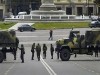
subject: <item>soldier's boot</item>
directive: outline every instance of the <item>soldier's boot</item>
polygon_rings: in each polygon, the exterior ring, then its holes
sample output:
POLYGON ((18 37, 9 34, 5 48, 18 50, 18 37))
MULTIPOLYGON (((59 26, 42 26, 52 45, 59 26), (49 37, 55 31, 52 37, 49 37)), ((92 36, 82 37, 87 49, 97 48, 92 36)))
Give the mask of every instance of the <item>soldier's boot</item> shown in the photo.
POLYGON ((24 63, 24 59, 22 59, 22 63, 24 63))
POLYGON ((75 52, 75 57, 76 59, 77 55, 75 52))
POLYGON ((16 56, 14 56, 14 60, 16 60, 16 56))
POLYGON ((95 56, 96 58, 96 54, 95 52, 95 56))
POLYGON ((38 55, 38 61, 40 61, 40 57, 38 55))
POLYGON ((57 59, 59 59, 59 53, 57 53, 57 59))
POLYGON ((6 61, 6 59, 3 60, 6 61))
POLYGON ((32 60, 34 60, 33 56, 31 59, 32 60))
POLYGON ((98 53, 97 56, 98 58, 98 53))
POLYGON ((38 58, 38 61, 40 61, 40 58, 38 58))
POLYGON ((50 58, 53 59, 53 56, 50 58))

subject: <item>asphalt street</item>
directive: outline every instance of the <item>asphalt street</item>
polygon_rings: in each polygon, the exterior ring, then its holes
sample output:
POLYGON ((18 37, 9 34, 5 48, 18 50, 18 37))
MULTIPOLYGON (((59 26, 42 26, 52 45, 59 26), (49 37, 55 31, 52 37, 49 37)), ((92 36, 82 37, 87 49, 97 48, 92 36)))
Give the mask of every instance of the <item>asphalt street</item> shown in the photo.
MULTIPOLYGON (((53 30, 54 34, 53 32, 53 39, 52 41, 48 40, 49 36, 49 30, 37 30, 34 32, 20 32, 16 31, 17 35, 18 39, 19 37, 20 43, 20 44, 24 44, 25 48, 25 63, 21 63, 20 56, 20 50, 18 50, 17 55, 17 60, 12 60, 14 59, 12 54, 7 54, 7 61, 4 61, 4 62, 0 64, 0 75, 100 75, 100 53, 98 58, 94 57, 94 54, 93 56, 85 55, 78 55, 77 58, 74 58, 74 55, 72 55, 69 61, 62 61, 59 59, 58 61, 56 53, 54 51, 54 59, 51 59, 50 50, 50 44, 52 43, 54 46, 55 48, 55 41, 58 39, 64 38, 66 37, 67 38, 71 29, 60 29, 58 30, 53 30), (38 61, 36 55, 36 51, 35 54, 34 60, 31 60, 31 47, 32 43, 36 42, 34 43, 40 43, 42 47, 44 43, 46 43, 48 48, 47 53, 47 58, 45 59, 43 59, 43 54, 42 52, 44 51, 41 51, 41 59, 42 60, 38 61)), ((82 29, 77 29, 75 30, 80 30, 82 35, 83 34, 84 34, 87 29, 88 31, 88 28, 80 28, 82 29)), ((19 46, 20 48, 20 45, 19 46)))

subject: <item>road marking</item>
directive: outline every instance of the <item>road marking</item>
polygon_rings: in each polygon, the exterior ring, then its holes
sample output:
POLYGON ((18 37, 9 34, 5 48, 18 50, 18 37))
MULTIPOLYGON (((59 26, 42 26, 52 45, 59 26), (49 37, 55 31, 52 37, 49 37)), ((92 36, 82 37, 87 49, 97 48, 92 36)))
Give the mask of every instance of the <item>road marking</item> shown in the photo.
MULTIPOLYGON (((14 68, 15 64, 15 63, 9 68, 8 69, 4 74, 4 75, 8 75, 9 72, 14 68)), ((19 58, 19 54, 18 52, 16 58, 20 59, 19 58)))
MULTIPOLYGON (((50 37, 48 36, 34 36, 36 35, 33 36, 29 35, 31 36, 26 35, 28 36, 18 36, 16 36, 21 38, 22 37, 22 38, 25 37, 27 38, 28 37, 50 37)), ((52 35, 55 36, 61 36, 68 37, 66 35, 52 35)))
POLYGON ((52 75, 51 71, 49 70, 47 66, 42 62, 44 61, 41 61, 44 66, 49 73, 51 75, 52 75))
POLYGON ((43 60, 42 55, 41 57, 41 62, 49 73, 51 75, 57 75, 47 63, 43 60))
POLYGON ((15 65, 14 63, 5 73, 4 75, 8 75, 8 71, 9 73, 13 68, 15 65))

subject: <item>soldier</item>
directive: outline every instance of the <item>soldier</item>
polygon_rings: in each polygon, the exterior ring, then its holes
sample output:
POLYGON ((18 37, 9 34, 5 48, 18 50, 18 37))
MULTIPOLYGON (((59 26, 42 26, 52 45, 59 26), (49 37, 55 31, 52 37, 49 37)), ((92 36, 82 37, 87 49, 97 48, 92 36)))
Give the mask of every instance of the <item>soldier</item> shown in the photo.
POLYGON ((16 59, 16 48, 10 47, 10 51, 11 49, 13 51, 14 59, 15 61, 16 59))
POLYGON ((32 56, 31 60, 34 60, 34 54, 35 50, 34 52, 35 47, 35 43, 33 43, 32 46, 31 50, 32 54, 32 56))
POLYGON ((7 49, 8 48, 4 47, 3 46, 2 51, 4 55, 4 61, 6 61, 6 53, 7 49))
POLYGON ((16 52, 19 44, 19 40, 16 36, 16 52))
POLYGON ((43 59, 46 59, 46 54, 47 48, 46 44, 43 44, 43 59))
POLYGON ((52 44, 51 45, 50 49, 51 53, 51 59, 53 59, 54 48, 52 44))
POLYGON ((99 47, 99 41, 96 42, 95 51, 95 57, 98 57, 99 47))
POLYGON ((39 43, 38 43, 36 47, 36 49, 38 61, 40 61, 40 59, 41 47, 39 43))
POLYGON ((19 40, 16 36, 16 48, 11 48, 13 49, 14 59, 15 61, 16 59, 16 54, 19 43, 19 40))
POLYGON ((59 58, 60 50, 61 44, 60 43, 60 39, 56 44, 57 48, 56 46, 57 58, 58 60, 59 58))
POLYGON ((20 57, 22 61, 23 64, 24 62, 24 57, 25 51, 24 46, 25 45, 21 44, 21 48, 18 48, 21 50, 21 54, 20 57))
POLYGON ((50 33, 50 36, 48 40, 53 40, 53 35, 52 37, 53 33, 53 30, 50 30, 49 35, 50 33))
POLYGON ((98 57, 98 50, 99 52, 98 47, 96 44, 95 49, 95 57, 98 57))
POLYGON ((14 56, 14 60, 16 60, 16 54, 17 50, 14 48, 13 47, 14 56))
POLYGON ((91 53, 91 57, 93 54, 93 50, 95 53, 94 47, 91 43, 88 48, 88 53, 91 53))

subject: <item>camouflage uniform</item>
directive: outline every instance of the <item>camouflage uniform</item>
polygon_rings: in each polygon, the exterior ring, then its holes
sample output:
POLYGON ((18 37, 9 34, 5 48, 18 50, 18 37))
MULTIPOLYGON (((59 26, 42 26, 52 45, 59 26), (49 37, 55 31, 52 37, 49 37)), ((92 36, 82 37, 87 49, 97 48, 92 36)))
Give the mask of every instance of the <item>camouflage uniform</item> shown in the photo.
POLYGON ((50 49, 51 53, 51 59, 53 59, 54 48, 52 44, 51 45, 50 49))
POLYGON ((46 54, 47 48, 46 44, 43 44, 43 58, 46 59, 46 54))
POLYGON ((96 42, 95 51, 95 57, 98 57, 99 47, 99 41, 96 42))
POLYGON ((3 46, 2 51, 4 55, 4 61, 6 61, 6 53, 7 49, 8 48, 4 47, 3 46))
POLYGON ((32 55, 31 61, 32 60, 34 60, 34 54, 35 50, 34 52, 35 47, 35 43, 34 42, 31 49, 32 55))
POLYGON ((56 44, 56 49, 57 55, 57 59, 59 59, 60 50, 61 46, 60 41, 57 41, 56 44))
POLYGON ((41 47, 39 43, 38 43, 36 47, 36 49, 38 61, 40 61, 40 59, 41 47))
POLYGON ((52 37, 53 31, 54 30, 50 30, 49 34, 50 34, 49 40, 53 40, 53 35, 52 37))
POLYGON ((11 48, 13 49, 14 59, 15 61, 16 59, 16 54, 19 43, 19 40, 16 36, 16 48, 11 48))
POLYGON ((24 62, 24 56, 25 52, 24 45, 22 44, 20 49, 21 51, 21 53, 20 57, 22 61, 23 64, 24 62))

